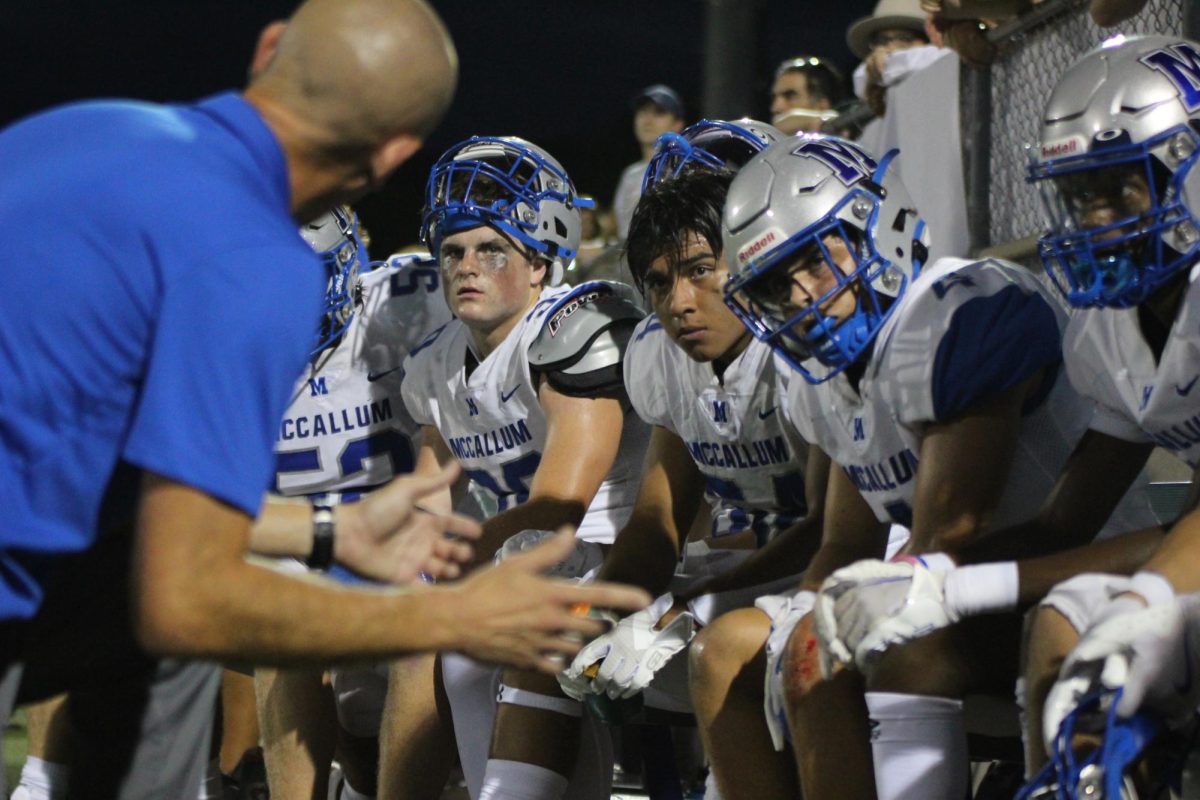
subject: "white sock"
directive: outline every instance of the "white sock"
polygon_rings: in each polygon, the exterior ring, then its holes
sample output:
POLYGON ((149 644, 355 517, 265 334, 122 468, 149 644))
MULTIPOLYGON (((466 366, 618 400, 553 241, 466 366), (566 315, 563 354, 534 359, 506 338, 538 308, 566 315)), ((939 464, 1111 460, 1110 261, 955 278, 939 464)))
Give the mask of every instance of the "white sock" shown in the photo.
POLYGON ((563 797, 568 784, 568 778, 553 771, 536 765, 521 762, 497 759, 488 759, 482 790, 478 800, 558 800, 563 797))
POLYGON ((35 756, 27 756, 22 769, 18 786, 13 796, 20 796, 29 800, 62 800, 66 797, 69 783, 70 767, 64 764, 47 761, 35 756), (24 793, 20 794, 22 788, 24 793))
POLYGON ((375 800, 375 796, 362 793, 354 789, 347 780, 343 780, 339 800, 375 800))
POLYGON ((965 726, 961 700, 880 692, 867 692, 866 700, 872 727, 872 747, 878 800, 959 800, 966 796, 969 774, 965 726))
POLYGON ((496 699, 499 681, 499 669, 493 665, 484 664, 456 653, 442 653, 441 659, 445 688, 450 704, 458 750, 465 780, 471 797, 478 798, 488 757, 496 712, 496 699))

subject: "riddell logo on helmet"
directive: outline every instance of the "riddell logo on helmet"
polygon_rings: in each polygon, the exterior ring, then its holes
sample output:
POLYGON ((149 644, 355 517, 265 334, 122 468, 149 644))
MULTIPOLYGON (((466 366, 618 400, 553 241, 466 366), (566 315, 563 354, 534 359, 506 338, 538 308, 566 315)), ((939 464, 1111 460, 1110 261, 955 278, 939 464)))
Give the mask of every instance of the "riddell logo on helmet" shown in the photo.
POLYGON ((771 229, 754 241, 744 247, 737 252, 737 256, 739 263, 744 264, 763 251, 769 245, 773 243, 784 239, 782 232, 777 229, 771 229))
POLYGON ((1043 143, 1040 148, 1040 158, 1045 160, 1084 153, 1086 149, 1086 142, 1082 136, 1074 135, 1063 139, 1043 143))

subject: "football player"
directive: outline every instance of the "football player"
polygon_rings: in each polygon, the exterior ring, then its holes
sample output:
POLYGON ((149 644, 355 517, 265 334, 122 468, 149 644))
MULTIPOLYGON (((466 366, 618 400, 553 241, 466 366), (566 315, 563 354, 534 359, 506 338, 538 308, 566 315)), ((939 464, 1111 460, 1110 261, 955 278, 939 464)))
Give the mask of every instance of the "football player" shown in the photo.
MULTIPOLYGON (((621 367, 625 343, 642 313, 632 299, 632 289, 618 284, 586 283, 574 288, 558 285, 579 244, 581 201, 563 167, 540 147, 514 137, 475 137, 452 147, 436 162, 430 177, 422 235, 439 263, 446 299, 455 319, 434 331, 412 351, 404 365, 403 399, 422 428, 417 472, 431 472, 455 462, 493 498, 499 513, 487 520, 476 550, 480 559, 516 552, 562 524, 577 526, 576 556, 560 566, 560 574, 578 577, 601 560, 600 547, 609 544, 630 513, 647 432, 625 400, 621 367)), ((608 734, 588 717, 581 727, 582 705, 564 696, 554 680, 514 669, 499 676, 494 667, 448 654, 440 659, 463 767, 473 797, 505 796, 517 786, 529 797, 607 797, 611 776, 608 734)), ((401 704, 388 706, 390 719, 403 726, 407 715, 401 704)), ((388 741, 403 749, 414 739, 387 731, 388 741)), ((388 755, 387 763, 411 763, 410 757, 388 755)))
MULTIPOLYGON (((1076 535, 1124 488, 1155 444, 1173 452, 1194 468, 1200 460, 1193 420, 1197 410, 1188 381, 1195 375, 1188 329, 1189 268, 1196 262, 1196 218, 1188 201, 1189 175, 1197 142, 1188 71, 1195 62, 1196 45, 1164 37, 1111 41, 1085 57, 1063 77, 1048 104, 1031 177, 1043 190, 1053 227, 1039 247, 1048 272, 1071 305, 1083 310, 1073 317, 1064 340, 1065 368, 1077 390, 1096 401, 1097 413, 1052 494, 1052 501, 1023 534, 1036 553, 1036 540, 1076 535)), ((1154 658, 1143 657, 1136 689, 1125 691, 1119 710, 1128 717, 1148 688, 1143 675, 1148 663, 1166 664, 1168 651, 1182 647, 1182 636, 1168 648, 1159 638, 1168 622, 1179 632, 1188 604, 1176 603, 1171 581, 1161 579, 1167 564, 1181 564, 1169 547, 1131 580, 1111 574, 1087 574, 1071 579, 1046 597, 1035 621, 1020 699, 1027 704, 1026 768, 1034 773, 1047 756, 1041 745, 1055 739, 1061 719, 1093 690, 1097 664, 1144 634, 1154 658), (1115 622, 1075 654, 1042 724, 1041 709, 1065 653, 1083 630, 1123 611, 1141 610, 1148 599, 1163 605, 1144 620, 1115 622)), ((1130 548, 1104 557, 1102 549, 984 567, 856 565, 830 578, 828 613, 822 632, 845 658, 863 657, 971 614, 1000 610, 1041 599, 1050 584, 1084 570, 1127 573, 1130 553, 1152 553, 1160 531, 1149 530, 1105 544, 1106 548, 1130 548), (1006 589, 989 577, 1004 569, 1006 589)), ((1193 520, 1182 520, 1169 542, 1185 541, 1193 520)), ((1124 665, 1112 667, 1109 690, 1121 683, 1124 665)), ((1169 665, 1186 676, 1183 663, 1169 665)))
MULTIPOLYGON (((965 794, 966 755, 960 696, 968 690, 1007 692, 1015 675, 1020 619, 1016 615, 982 617, 926 640, 927 650, 879 660, 863 685, 854 673, 821 684, 807 617, 820 582, 834 569, 863 557, 883 557, 889 522, 912 529, 901 555, 967 551, 989 533, 1027 519, 1036 511, 1091 416, 1091 405, 1074 393, 1059 368, 1066 314, 1039 280, 1021 267, 997 260, 944 259, 926 267, 926 227, 894 169, 895 151, 878 160, 852 143, 832 138, 804 136, 772 146, 750 162, 734 181, 725 210, 725 247, 734 275, 726 291, 737 314, 803 378, 789 382, 787 409, 793 424, 832 459, 823 538, 797 596, 760 599, 759 606, 775 623, 758 611, 735 612, 709 628, 693 674, 694 690, 727 691, 742 714, 763 697, 775 746, 790 733, 805 793, 818 796, 953 797, 965 794), (764 641, 767 683, 761 693, 742 693, 762 664, 764 641), (838 727, 823 723, 837 713, 838 727)), ((739 775, 739 761, 715 762, 723 794, 749 797, 746 780, 761 788, 758 797, 786 796, 796 790, 785 764, 770 771, 757 760, 755 776, 739 775)), ((1138 527, 1137 509, 1121 509, 1118 525, 1138 527)), ((720 729, 731 742, 744 732, 720 729)))
MULTIPOLYGON (((318 344, 306 373, 298 379, 292 401, 281 424, 277 446, 276 495, 260 525, 290 522, 269 511, 285 497, 303 498, 294 507, 307 514, 307 507, 332 511, 373 491, 397 475, 413 472, 420 429, 399 399, 403 359, 426 335, 451 317, 442 295, 438 268, 430 258, 397 255, 368 271, 366 255, 357 236, 357 221, 349 210, 337 209, 300 231, 331 269, 326 309, 318 344)), ((377 740, 388 679, 386 663, 374 667, 334 668, 329 673, 335 703, 331 706, 321 669, 258 669, 254 675, 271 793, 276 800, 307 800, 328 783, 328 770, 336 747, 344 781, 340 796, 345 800, 376 795, 377 740)), ((321 571, 333 567, 334 552, 322 549, 311 554, 308 566, 321 571)), ((392 581, 416 578, 416 563, 407 574, 388 576, 392 581)), ((431 683, 424 694, 432 715, 433 692, 431 683)), ((413 656, 411 663, 430 663, 431 656, 413 656)), ((410 683, 426 673, 411 669, 410 683)), ((332 575, 343 580, 348 576, 335 568, 332 575)))
POLYGON ((634 410, 653 427, 642 482, 632 516, 607 557, 599 577, 639 585, 660 596, 649 610, 624 618, 616 628, 587 645, 559 679, 573 697, 592 692, 627 698, 646 688, 646 704, 671 710, 692 710, 687 697, 686 659, 667 662, 687 645, 693 629, 729 609, 752 604, 755 597, 794 584, 820 537, 819 514, 828 466, 816 458, 808 465, 808 447, 782 417, 776 365, 768 346, 754 339, 724 303, 724 286, 728 276, 721 254, 721 211, 736 167, 783 135, 769 125, 748 120, 734 122, 700 121, 679 135, 664 134, 646 172, 646 189, 634 213, 626 248, 631 271, 654 313, 636 329, 625 358, 625 381, 634 410), (708 539, 688 546, 679 574, 675 574, 692 520, 705 504, 712 510, 708 539), (667 679, 650 682, 660 668, 667 679))

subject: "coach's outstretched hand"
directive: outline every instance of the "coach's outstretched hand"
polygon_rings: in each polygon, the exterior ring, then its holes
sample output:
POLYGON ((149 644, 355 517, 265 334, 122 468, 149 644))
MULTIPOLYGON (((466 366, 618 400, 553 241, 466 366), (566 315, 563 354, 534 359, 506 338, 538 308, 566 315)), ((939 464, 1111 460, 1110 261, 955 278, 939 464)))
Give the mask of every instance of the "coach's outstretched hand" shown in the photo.
POLYGON ((358 503, 340 506, 334 556, 337 562, 367 577, 395 584, 410 583, 422 572, 436 578, 448 579, 458 577, 464 564, 471 559, 473 552, 469 540, 477 539, 483 531, 478 523, 462 515, 433 513, 420 508, 420 499, 448 488, 460 475, 460 467, 452 462, 435 475, 427 476, 408 475, 396 478, 383 488, 370 494, 358 503))
POLYGON ((605 621, 587 616, 579 610, 595 606, 633 613, 649 605, 651 597, 640 589, 607 583, 579 584, 573 581, 547 577, 542 574, 570 555, 574 548, 574 531, 566 527, 542 545, 510 557, 496 565, 476 571, 458 585, 446 587, 448 606, 440 617, 450 628, 451 648, 480 659, 556 674, 584 643, 607 630, 605 621))

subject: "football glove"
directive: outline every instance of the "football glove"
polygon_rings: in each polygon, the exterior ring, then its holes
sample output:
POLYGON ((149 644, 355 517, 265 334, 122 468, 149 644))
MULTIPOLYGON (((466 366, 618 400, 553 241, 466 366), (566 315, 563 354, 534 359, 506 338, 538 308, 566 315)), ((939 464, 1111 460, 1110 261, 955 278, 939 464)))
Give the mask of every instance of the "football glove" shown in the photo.
POLYGON ((675 598, 669 593, 659 597, 648 608, 624 618, 610 631, 594 639, 579 652, 569 667, 557 676, 564 693, 576 699, 582 699, 586 693, 604 694, 613 699, 630 697, 642 691, 649 685, 655 673, 690 642, 695 632, 694 619, 690 613, 684 611, 659 631, 656 626, 673 605, 675 598))
POLYGON ((827 679, 832 677, 837 662, 856 665, 860 670, 868 670, 890 646, 914 639, 958 621, 957 609, 947 605, 943 589, 946 576, 954 567, 954 562, 943 554, 927 554, 918 559, 891 562, 864 560, 836 571, 825 580, 817 597, 814 609, 814 625, 821 647, 822 674, 827 679))

